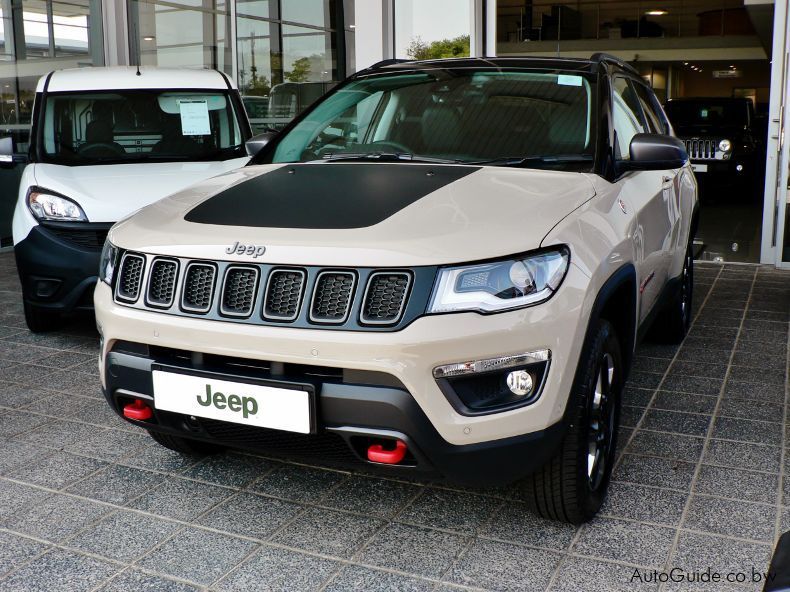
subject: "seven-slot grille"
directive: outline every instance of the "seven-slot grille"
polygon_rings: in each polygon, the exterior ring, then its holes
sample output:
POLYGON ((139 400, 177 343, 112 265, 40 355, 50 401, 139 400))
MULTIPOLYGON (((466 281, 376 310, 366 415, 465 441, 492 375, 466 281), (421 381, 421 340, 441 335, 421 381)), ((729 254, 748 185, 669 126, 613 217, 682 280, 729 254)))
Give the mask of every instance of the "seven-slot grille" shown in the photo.
POLYGON ((254 267, 231 266, 226 271, 222 289, 222 294, 220 306, 220 312, 226 316, 247 317, 252 313, 255 297, 259 271, 254 267))
POLYGON ((304 271, 295 269, 276 269, 271 272, 268 280, 263 307, 263 315, 265 319, 285 321, 293 320, 298 316, 306 275, 304 271))
MULTIPOLYGON (((295 268, 182 259, 127 252, 122 255, 115 287, 115 298, 119 303, 140 308, 159 309, 175 315, 179 312, 218 320, 222 318, 251 323, 292 323, 302 327, 311 324, 338 328, 377 328, 396 327, 403 321, 415 279, 415 270, 323 269, 316 267, 295 268)), ((422 293, 426 287, 418 281, 417 288, 422 293)))
POLYGON ((200 313, 204 313, 210 310, 213 297, 215 274, 216 276, 216 269, 214 265, 209 263, 190 262, 187 266, 185 274, 184 285, 182 293, 181 308, 187 311, 200 313))
POLYGON ((403 313, 405 302, 411 282, 411 275, 406 272, 376 272, 370 277, 362 306, 361 321, 367 324, 395 324, 403 313))
POLYGON ((310 310, 310 319, 317 322, 330 323, 343 323, 347 318, 352 300, 353 290, 356 278, 352 272, 326 271, 320 273, 317 279, 310 310))
POLYGON ((713 160, 718 158, 717 154, 718 150, 718 143, 716 140, 708 139, 688 139, 684 141, 689 158, 694 160, 705 159, 713 160))
POLYGON ((169 307, 173 303, 178 272, 178 262, 174 260, 157 258, 152 263, 148 282, 146 299, 149 305, 157 307, 169 307))
POLYGON ((122 258, 118 280, 116 287, 116 297, 120 300, 128 302, 134 302, 138 299, 140 292, 145 264, 145 260, 142 256, 130 253, 126 253, 122 258))

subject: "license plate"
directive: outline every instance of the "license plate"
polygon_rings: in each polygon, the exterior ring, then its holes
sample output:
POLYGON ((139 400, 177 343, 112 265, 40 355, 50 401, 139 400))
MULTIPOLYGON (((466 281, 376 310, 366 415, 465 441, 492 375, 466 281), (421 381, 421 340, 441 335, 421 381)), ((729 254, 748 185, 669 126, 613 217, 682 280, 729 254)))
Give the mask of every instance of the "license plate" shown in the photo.
POLYGON ((185 374, 160 370, 153 370, 154 401, 156 409, 228 422, 301 433, 310 433, 312 424, 312 394, 308 387, 286 388, 253 382, 244 382, 219 378, 209 374, 185 374))
POLYGON ((696 172, 707 172, 708 170, 708 165, 706 164, 692 164, 691 166, 693 171, 696 172))

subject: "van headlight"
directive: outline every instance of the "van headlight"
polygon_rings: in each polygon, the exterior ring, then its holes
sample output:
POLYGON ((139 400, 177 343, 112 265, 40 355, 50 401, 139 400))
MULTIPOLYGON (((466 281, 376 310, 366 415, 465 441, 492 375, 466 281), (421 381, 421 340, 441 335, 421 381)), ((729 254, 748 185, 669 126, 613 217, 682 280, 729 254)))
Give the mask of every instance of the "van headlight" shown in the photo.
POLYGON ((480 264, 440 269, 428 309, 428 313, 439 313, 463 311, 476 311, 484 313, 493 313, 538 304, 546 301, 556 292, 563 280, 569 267, 570 253, 566 247, 556 247, 512 259, 480 264))
POLYGON ((99 272, 99 279, 108 285, 112 285, 115 271, 118 260, 119 249, 107 240, 106 240, 103 247, 100 259, 99 272))
POLYGON ((58 221, 88 221, 87 217, 82 209, 75 201, 42 188, 36 187, 32 187, 28 190, 27 199, 27 203, 30 210, 34 217, 39 220, 58 221))

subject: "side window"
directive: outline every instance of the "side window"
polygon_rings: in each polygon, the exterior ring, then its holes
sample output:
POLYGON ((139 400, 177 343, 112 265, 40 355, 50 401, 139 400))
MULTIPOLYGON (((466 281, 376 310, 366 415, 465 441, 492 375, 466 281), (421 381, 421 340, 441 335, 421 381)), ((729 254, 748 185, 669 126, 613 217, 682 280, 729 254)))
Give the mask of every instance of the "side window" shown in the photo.
POLYGON ((655 108, 654 98, 648 87, 640 83, 633 83, 637 96, 651 133, 666 134, 667 130, 655 108))
POLYGON ((615 146, 615 158, 619 160, 626 160, 630 158, 629 149, 630 143, 635 134, 646 132, 641 116, 639 101, 631 85, 627 79, 618 77, 613 80, 612 104, 614 125, 616 137, 615 146))

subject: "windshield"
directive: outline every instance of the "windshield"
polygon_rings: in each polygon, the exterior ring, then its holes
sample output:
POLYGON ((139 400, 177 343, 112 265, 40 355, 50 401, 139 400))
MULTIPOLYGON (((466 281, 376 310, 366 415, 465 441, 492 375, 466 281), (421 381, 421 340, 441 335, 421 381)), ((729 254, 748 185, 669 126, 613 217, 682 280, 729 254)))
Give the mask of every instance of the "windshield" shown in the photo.
POLYGON ((677 127, 698 125, 711 126, 736 125, 740 126, 748 124, 748 103, 744 101, 726 101, 706 100, 692 101, 684 100, 682 101, 671 101, 667 104, 666 111, 669 118, 673 125, 677 127))
POLYGON ((582 75, 540 71, 458 70, 433 70, 355 79, 320 102, 294 127, 277 141, 271 162, 302 162, 316 160, 344 160, 359 158, 407 156, 411 160, 440 160, 497 164, 505 166, 528 165, 563 166, 590 166, 594 154, 595 120, 591 115, 593 111, 594 82, 582 75))
POLYGON ((85 165, 103 163, 130 163, 155 160, 161 161, 223 160, 245 156, 244 140, 230 94, 220 91, 158 90, 120 90, 109 92, 52 93, 47 95, 44 113, 41 151, 45 161, 65 165, 85 165))

